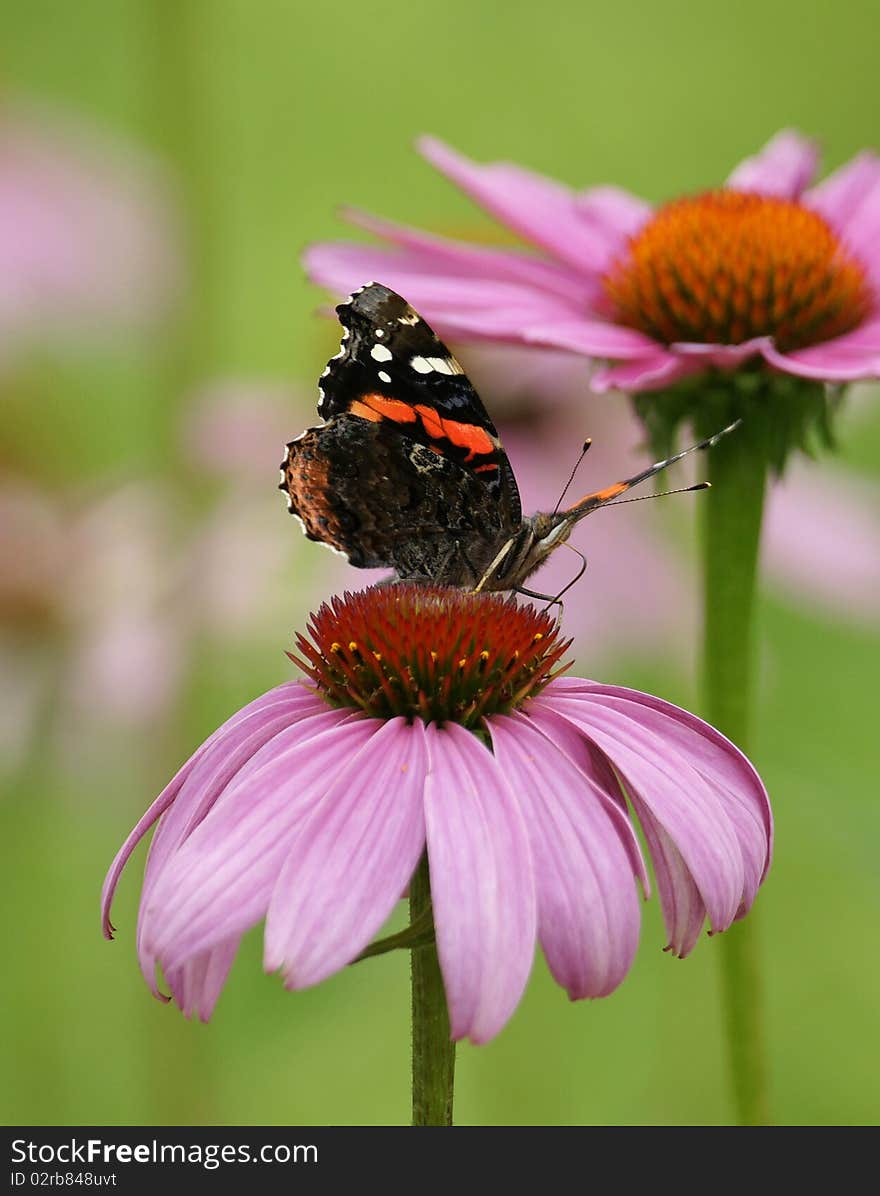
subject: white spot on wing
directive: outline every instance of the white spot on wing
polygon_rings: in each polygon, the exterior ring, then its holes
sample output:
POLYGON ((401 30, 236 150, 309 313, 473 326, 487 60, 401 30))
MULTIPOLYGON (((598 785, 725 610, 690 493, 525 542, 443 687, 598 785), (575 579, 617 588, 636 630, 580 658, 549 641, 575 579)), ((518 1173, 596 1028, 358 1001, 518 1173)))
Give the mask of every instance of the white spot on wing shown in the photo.
POLYGON ((433 372, 449 376, 462 375, 464 371, 460 365, 453 357, 419 357, 412 358, 410 363, 413 369, 420 374, 427 374, 433 372))
POLYGON ((393 354, 386 346, 377 344, 371 348, 371 356, 375 361, 384 362, 392 360, 393 354))
POLYGON ((378 371, 378 376, 380 380, 387 384, 391 384, 391 377, 385 371, 378 371))
POLYGON ((418 314, 410 308, 406 315, 398 317, 398 324, 412 326, 420 322, 420 318, 418 314))
POLYGON ((384 338, 385 334, 384 330, 380 329, 375 329, 375 336, 378 338, 384 338))
POLYGON ((459 363, 453 358, 449 357, 444 358, 436 357, 432 357, 427 359, 436 372, 450 376, 464 373, 459 363))

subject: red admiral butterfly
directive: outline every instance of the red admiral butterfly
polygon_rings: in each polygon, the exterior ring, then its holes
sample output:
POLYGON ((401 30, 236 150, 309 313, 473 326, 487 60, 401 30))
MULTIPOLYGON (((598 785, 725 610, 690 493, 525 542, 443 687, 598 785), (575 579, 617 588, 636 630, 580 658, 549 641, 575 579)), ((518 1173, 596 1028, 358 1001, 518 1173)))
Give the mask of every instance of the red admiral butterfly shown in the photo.
MULTIPOLYGON (((403 298, 383 285, 369 283, 336 308, 343 330, 341 347, 322 374, 318 414, 327 422, 307 430, 288 444, 280 489, 287 493, 290 512, 298 517, 307 536, 345 554, 352 565, 361 568, 393 568, 400 580, 431 582, 482 590, 523 590, 522 584, 569 535, 579 520, 686 455, 681 452, 627 479, 590 494, 566 510, 536 513, 523 519, 517 483, 496 428, 459 363, 426 323, 403 298)), ((693 447, 709 447, 717 436, 693 447)))

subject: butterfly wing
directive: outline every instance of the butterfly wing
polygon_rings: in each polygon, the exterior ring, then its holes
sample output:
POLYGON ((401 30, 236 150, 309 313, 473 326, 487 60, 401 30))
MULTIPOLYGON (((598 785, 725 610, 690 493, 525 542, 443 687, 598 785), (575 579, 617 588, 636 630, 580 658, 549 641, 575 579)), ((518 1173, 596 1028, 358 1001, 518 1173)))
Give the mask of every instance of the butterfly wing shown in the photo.
POLYGON ((495 427, 458 362, 407 302, 385 286, 370 284, 337 308, 343 328, 342 346, 321 377, 319 413, 328 422, 308 430, 289 444, 280 487, 287 492, 291 512, 299 517, 308 536, 342 552, 358 567, 393 567, 401 577, 464 585, 473 584, 501 546, 521 524, 521 508, 515 478, 495 427))
POLYGON ((509 533, 499 520, 499 512, 478 476, 423 444, 398 433, 390 434, 386 425, 343 413, 304 433, 289 445, 282 488, 287 491, 290 509, 300 520, 306 535, 345 555, 352 565, 363 568, 393 568, 401 579, 465 586, 475 585, 509 533))
POLYGON ((396 431, 459 464, 466 471, 475 474, 487 493, 487 501, 499 505, 499 517, 507 526, 517 527, 521 520, 520 499, 515 477, 493 422, 458 361, 428 325, 402 297, 383 285, 370 283, 336 308, 344 332, 339 353, 330 361, 321 378, 318 413, 326 420, 346 412, 374 422, 386 421, 386 432, 396 431))

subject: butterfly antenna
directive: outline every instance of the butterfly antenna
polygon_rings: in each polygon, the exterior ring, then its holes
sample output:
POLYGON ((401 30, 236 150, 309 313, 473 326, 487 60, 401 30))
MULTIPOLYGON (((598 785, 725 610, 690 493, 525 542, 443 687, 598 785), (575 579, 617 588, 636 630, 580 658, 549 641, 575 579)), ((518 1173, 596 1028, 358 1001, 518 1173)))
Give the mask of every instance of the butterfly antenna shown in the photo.
POLYGON ((608 502, 604 504, 605 508, 634 502, 645 501, 677 494, 705 490, 711 488, 711 483, 707 481, 703 481, 689 486, 635 497, 608 502))
POLYGON ((553 510, 553 514, 557 513, 561 504, 573 481, 578 470, 592 443, 592 439, 588 438, 584 441, 580 456, 574 466, 562 492, 553 510))
MULTIPOLYGON (((577 520, 599 507, 609 504, 620 495, 642 482, 647 480, 695 451, 712 447, 724 436, 730 433, 740 426, 742 420, 737 420, 713 435, 682 451, 656 463, 632 477, 587 495, 562 514, 577 520)), ((706 488, 701 483, 697 488, 706 488)))

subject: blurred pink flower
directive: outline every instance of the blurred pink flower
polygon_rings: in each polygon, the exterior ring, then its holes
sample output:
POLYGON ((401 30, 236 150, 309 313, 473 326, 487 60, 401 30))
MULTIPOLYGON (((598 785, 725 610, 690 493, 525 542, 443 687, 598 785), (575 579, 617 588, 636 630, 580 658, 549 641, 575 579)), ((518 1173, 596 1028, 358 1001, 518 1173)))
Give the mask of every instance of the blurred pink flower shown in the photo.
POLYGON ((0 672, 9 683, 0 718, 0 732, 5 768, 14 770, 40 734, 46 747, 60 747, 67 756, 88 753, 109 725, 119 730, 154 723, 170 702, 181 677, 188 620, 174 600, 180 577, 180 561, 172 533, 173 505, 161 487, 137 482, 95 498, 73 493, 51 494, 24 479, 7 476, 0 479, 0 555, 4 561, 0 591, 0 672))
POLYGON ((858 622, 877 623, 880 618, 880 485, 825 462, 820 470, 812 460, 796 460, 769 494, 763 541, 763 558, 770 582, 792 604, 858 622))
POLYGON ((34 109, 0 107, 0 364, 12 345, 50 337, 101 334, 154 319, 165 309, 179 284, 178 236, 171 202, 155 167, 85 123, 34 109))
POLYGON ((311 683, 283 683, 236 714, 191 757, 134 828, 109 869, 102 896, 103 933, 111 938, 110 907, 121 871, 141 837, 160 818, 146 864, 137 934, 141 971, 156 996, 158 963, 181 1010, 209 1019, 244 933, 265 918, 264 966, 295 990, 315 985, 357 958, 391 913, 427 849, 437 947, 449 1006, 452 1037, 485 1043, 503 1028, 521 999, 539 940, 552 973, 573 999, 608 995, 624 980, 637 948, 640 917, 636 882, 648 893, 648 875, 627 805, 628 796, 652 857, 671 951, 683 956, 692 949, 707 918, 713 931, 724 930, 750 909, 771 860, 772 817, 765 789, 748 760, 716 730, 674 705, 635 691, 555 675, 565 649, 551 617, 506 598, 411 586, 377 588, 324 605, 299 645, 311 683))
POLYGON ((479 166, 431 137, 419 140, 423 155, 499 220, 542 251, 537 255, 449 240, 349 210, 349 220, 391 242, 394 248, 324 242, 307 249, 304 260, 312 279, 344 295, 373 277, 399 290, 443 334, 459 339, 508 341, 559 348, 616 363, 593 374, 592 389, 656 390, 708 368, 734 369, 750 358, 762 358, 773 369, 809 378, 843 382, 880 375, 880 159, 867 151, 807 191, 818 165, 815 146, 794 132, 783 131, 733 172, 724 188, 657 208, 613 186, 574 192, 562 184, 507 163, 479 166))

